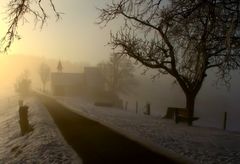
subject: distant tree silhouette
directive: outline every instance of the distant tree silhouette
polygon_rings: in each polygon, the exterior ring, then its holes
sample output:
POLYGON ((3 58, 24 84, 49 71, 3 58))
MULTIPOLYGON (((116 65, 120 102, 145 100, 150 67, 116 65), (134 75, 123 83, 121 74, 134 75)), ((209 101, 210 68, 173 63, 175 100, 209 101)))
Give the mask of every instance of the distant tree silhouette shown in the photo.
POLYGON ((134 67, 130 59, 125 56, 120 55, 115 53, 112 53, 110 56, 109 61, 100 63, 99 62, 98 66, 104 77, 107 84, 107 88, 112 92, 116 94, 121 92, 126 93, 129 91, 130 87, 134 84, 136 84, 136 80, 134 77, 134 67))
POLYGON ((50 79, 50 72, 51 72, 50 68, 46 63, 42 63, 39 68, 39 73, 43 86, 43 92, 47 91, 46 90, 46 84, 50 79))
MULTIPOLYGON (((195 1, 179 0, 170 0, 166 1, 158 0, 112 0, 105 8, 100 9, 99 24, 105 26, 111 21, 123 17, 122 29, 115 34, 111 34, 111 39, 110 44, 122 54, 132 57, 146 66, 154 69, 158 69, 159 74, 168 74, 174 77, 184 92, 186 97, 186 108, 190 117, 194 117, 194 109, 195 99, 207 75, 207 70, 213 69, 219 78, 228 85, 231 70, 239 70, 240 66, 240 25, 240 0, 199 0, 195 1)), ((192 121, 189 121, 189 125, 192 125, 192 121)))
POLYGON ((47 14, 43 5, 44 2, 49 2, 52 9, 55 14, 57 19, 59 19, 61 14, 61 13, 57 11, 53 2, 53 0, 9 0, 6 11, 7 15, 6 19, 8 20, 8 28, 6 33, 4 37, 1 39, 0 50, 5 52, 9 49, 15 38, 18 39, 22 38, 19 36, 18 31, 18 26, 19 22, 22 23, 28 21, 26 17, 28 15, 30 15, 34 17, 35 25, 37 25, 37 23, 40 23, 40 27, 41 29, 46 22, 48 18, 47 14))
POLYGON ((15 86, 15 91, 20 94, 20 95, 22 98, 26 96, 30 93, 31 85, 31 79, 29 77, 29 73, 26 69, 19 77, 16 81, 15 86))

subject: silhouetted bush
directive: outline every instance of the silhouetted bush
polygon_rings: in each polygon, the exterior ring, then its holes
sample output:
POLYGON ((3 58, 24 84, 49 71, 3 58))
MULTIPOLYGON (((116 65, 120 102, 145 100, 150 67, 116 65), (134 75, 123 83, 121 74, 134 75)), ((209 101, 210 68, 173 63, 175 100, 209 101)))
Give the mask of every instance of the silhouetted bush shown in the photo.
POLYGON ((15 84, 15 91, 21 95, 22 96, 27 96, 29 94, 31 87, 31 81, 30 79, 27 71, 25 71, 17 80, 15 84))

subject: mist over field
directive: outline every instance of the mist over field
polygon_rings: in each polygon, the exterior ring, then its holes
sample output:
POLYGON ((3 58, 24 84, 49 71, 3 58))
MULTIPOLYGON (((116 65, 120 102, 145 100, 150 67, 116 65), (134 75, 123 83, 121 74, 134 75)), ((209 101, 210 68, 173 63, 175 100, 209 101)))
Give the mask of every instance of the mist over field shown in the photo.
MULTIPOLYGON (((216 85, 216 79, 213 75, 209 73, 209 75, 206 79, 198 96, 197 95, 196 104, 195 115, 201 118, 199 120, 194 122, 194 125, 210 127, 215 127, 221 129, 223 128, 224 112, 228 113, 227 129, 231 131, 240 131, 240 127, 238 126, 240 123, 239 119, 240 113, 240 108, 239 95, 240 91, 239 84, 240 79, 239 77, 239 73, 233 73, 233 77, 231 81, 231 87, 227 88, 221 85, 216 85)), ((126 99, 130 99, 129 102, 135 111, 135 102, 138 101, 143 109, 146 102, 150 102, 152 105, 154 115, 159 115, 164 116, 168 107, 185 107, 185 96, 183 92, 179 86, 173 82, 175 80, 168 76, 160 76, 160 79, 151 80, 151 76, 147 75, 143 76, 138 75, 139 83, 135 90, 131 95, 127 96, 122 96, 126 99)))
MULTIPOLYGON (((227 112, 228 116, 227 123, 227 130, 234 131, 240 131, 240 126, 239 128, 240 121, 238 118, 240 114, 240 103, 238 99, 240 88, 238 84, 240 80, 239 73, 232 73, 231 87, 227 88, 220 84, 216 85, 216 79, 213 74, 209 73, 196 100, 196 106, 195 115, 201 118, 199 120, 194 122, 194 125, 208 127, 213 127, 221 129, 223 128, 224 112, 227 112)), ((166 75, 162 75, 152 80, 153 75, 157 73, 153 71, 147 71, 147 73, 143 75, 143 68, 145 67, 135 65, 135 74, 137 82, 137 85, 132 86, 129 91, 120 96, 123 101, 123 105, 128 101, 128 109, 135 113, 136 105, 136 100, 139 107, 139 113, 143 114, 147 102, 151 103, 151 114, 155 116, 164 116, 168 107, 185 107, 185 97, 181 89, 178 84, 174 83, 174 79, 166 75)), ((14 84, 21 73, 27 70, 32 81, 32 88, 36 90, 42 90, 42 83, 39 74, 39 65, 44 62, 50 66, 51 72, 57 72, 57 65, 60 60, 54 59, 49 59, 44 57, 17 55, 10 55, 8 56, 3 56, 1 65, 5 68, 1 70, 1 81, 0 79, 1 87, 1 95, 6 97, 15 93, 14 88, 14 84)), ((91 61, 83 63, 77 62, 66 61, 62 60, 63 72, 68 73, 82 73, 85 66, 96 66, 91 64, 91 61)), ((48 92, 51 92, 51 79, 46 86, 48 92)))
MULTIPOLYGON (((32 81, 32 87, 35 89, 39 89, 42 87, 42 83, 39 74, 39 68, 42 63, 46 63, 50 68, 51 72, 57 72, 57 63, 60 61, 56 59, 48 59, 44 57, 19 55, 8 55, 4 56, 1 56, 1 67, 0 74, 2 78, 0 80, 1 87, 6 88, 13 89, 17 79, 25 70, 28 72, 30 77, 32 81)), ((67 61, 62 61, 64 65, 64 71, 69 72, 73 72, 73 73, 77 72, 81 72, 83 71, 83 67, 88 65, 88 63, 72 62, 65 60, 67 61)), ((50 89, 50 84, 48 84, 48 89, 50 89)))

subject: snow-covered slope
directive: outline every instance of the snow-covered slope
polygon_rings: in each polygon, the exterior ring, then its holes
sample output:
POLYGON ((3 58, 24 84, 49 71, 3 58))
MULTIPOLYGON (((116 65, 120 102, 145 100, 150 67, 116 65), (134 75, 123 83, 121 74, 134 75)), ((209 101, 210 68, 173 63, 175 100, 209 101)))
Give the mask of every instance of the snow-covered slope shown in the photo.
POLYGON ((17 101, 17 97, 12 97, 5 99, 1 99, 0 108, 0 163, 65 163, 82 163, 75 152, 72 149, 65 141, 58 130, 52 119, 48 113, 43 105, 33 98, 28 99, 26 103, 29 107, 29 123, 33 126, 34 130, 26 135, 21 137, 20 132, 18 110, 17 101))
POLYGON ((76 112, 99 122, 125 135, 149 146, 160 151, 164 148, 181 155, 181 156, 186 157, 199 163, 240 163, 240 133, 233 133, 211 128, 189 127, 184 123, 176 125, 173 120, 166 120, 159 117, 137 115, 132 112, 122 110, 114 108, 98 107, 79 98, 68 98, 58 97, 56 99, 76 112))

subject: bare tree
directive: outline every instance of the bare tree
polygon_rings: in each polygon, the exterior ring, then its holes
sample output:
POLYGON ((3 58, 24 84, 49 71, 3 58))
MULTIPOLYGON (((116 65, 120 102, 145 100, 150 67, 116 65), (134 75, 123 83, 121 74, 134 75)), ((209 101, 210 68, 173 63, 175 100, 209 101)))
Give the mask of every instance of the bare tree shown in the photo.
POLYGON ((62 13, 58 12, 55 7, 53 0, 9 0, 7 7, 7 15, 6 19, 8 22, 8 28, 6 33, 4 37, 1 39, 0 50, 5 52, 8 50, 15 39, 19 39, 21 38, 19 34, 18 33, 18 27, 19 23, 23 23, 28 21, 26 17, 30 15, 34 17, 35 25, 37 25, 37 23, 40 23, 40 27, 41 29, 46 22, 48 18, 46 11, 46 10, 43 6, 44 1, 45 2, 49 2, 52 9, 57 19, 59 19, 62 13))
POLYGON ((114 53, 112 53, 109 59, 109 61, 100 63, 98 66, 104 77, 107 84, 108 90, 116 94, 121 92, 126 93, 127 93, 133 84, 136 84, 136 80, 134 77, 134 67, 130 59, 125 56, 122 56, 118 54, 114 53))
MULTIPOLYGON (((239 12, 240 2, 237 0, 199 0, 195 1, 179 0, 170 0, 166 1, 158 0, 114 0, 104 8, 100 9, 99 22, 100 25, 107 25, 110 21, 118 19, 120 17, 124 18, 121 30, 115 34, 111 34, 111 39, 110 44, 122 54, 125 54, 139 61, 144 65, 151 68, 158 69, 160 74, 169 74, 174 77, 184 92, 186 97, 186 108, 190 117, 194 117, 194 105, 195 99, 201 87, 209 69, 213 69, 218 77, 227 84, 229 84, 230 70, 239 70, 240 66, 240 30, 239 22, 240 10, 239 12)), ((191 119, 189 119, 189 125, 193 125, 191 119)))
POLYGON ((50 71, 51 73, 50 68, 47 64, 43 63, 42 63, 39 68, 39 73, 41 80, 43 84, 43 92, 47 91, 46 90, 46 84, 50 79, 50 71))

